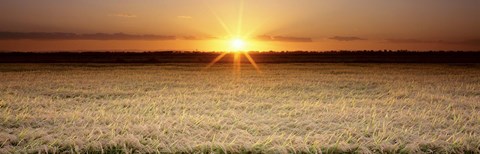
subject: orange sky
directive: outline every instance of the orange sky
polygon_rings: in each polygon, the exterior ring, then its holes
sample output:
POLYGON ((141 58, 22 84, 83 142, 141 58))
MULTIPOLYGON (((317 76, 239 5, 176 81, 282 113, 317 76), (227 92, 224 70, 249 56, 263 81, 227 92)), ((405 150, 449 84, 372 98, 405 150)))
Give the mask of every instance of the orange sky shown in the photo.
POLYGON ((480 50, 480 19, 477 14, 480 7, 480 1, 474 0, 424 0, 420 1, 408 0, 396 1, 374 0, 355 1, 347 0, 204 0, 92 0, 74 1, 52 0, 33 1, 27 0, 4 1, 0 7, 0 50, 37 51, 66 50, 181 50, 220 51, 231 50, 230 39, 241 38, 247 42, 244 50, 258 50, 262 51, 277 50, 378 50, 386 49, 397 50, 401 49, 416 50, 480 50))

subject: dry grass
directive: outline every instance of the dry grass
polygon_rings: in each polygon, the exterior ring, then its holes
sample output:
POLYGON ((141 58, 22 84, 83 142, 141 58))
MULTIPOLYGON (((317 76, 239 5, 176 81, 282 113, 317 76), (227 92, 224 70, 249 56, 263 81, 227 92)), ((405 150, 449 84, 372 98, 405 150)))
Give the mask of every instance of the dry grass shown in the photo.
POLYGON ((298 152, 315 153, 358 152, 362 153, 379 152, 405 153, 434 152, 457 153, 467 152, 480 153, 480 65, 399 64, 260 64, 264 74, 259 74, 246 65, 238 78, 232 75, 231 65, 217 65, 202 73, 200 64, 129 65, 17 64, 0 64, 0 153, 21 152, 35 153, 40 152, 103 152, 107 153, 122 152, 134 153, 179 152, 256 152, 277 153, 298 152))

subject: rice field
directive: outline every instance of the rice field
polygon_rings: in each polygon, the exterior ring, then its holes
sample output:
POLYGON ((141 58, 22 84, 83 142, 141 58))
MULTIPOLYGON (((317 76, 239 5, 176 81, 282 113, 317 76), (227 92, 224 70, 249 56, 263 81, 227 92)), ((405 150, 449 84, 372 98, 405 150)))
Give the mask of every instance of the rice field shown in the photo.
POLYGON ((234 72, 231 64, 217 64, 206 71, 202 64, 0 64, 0 153, 341 153, 345 152, 356 153, 480 153, 480 65, 476 64, 316 64, 259 64, 262 73, 258 73, 250 65, 242 65, 241 72, 234 72))

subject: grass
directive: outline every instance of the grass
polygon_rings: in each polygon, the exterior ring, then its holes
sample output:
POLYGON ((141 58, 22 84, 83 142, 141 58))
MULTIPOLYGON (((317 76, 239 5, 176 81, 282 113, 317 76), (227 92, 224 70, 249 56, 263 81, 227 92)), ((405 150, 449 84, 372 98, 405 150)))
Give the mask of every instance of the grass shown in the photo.
POLYGON ((204 66, 199 64, 124 65, 106 64, 0 64, 0 153, 63 153, 204 153, 358 153, 480 153, 480 65, 416 64, 260 64, 263 73, 259 74, 249 66, 243 66, 241 74, 234 75, 231 65, 219 64, 206 71, 201 71, 204 66))

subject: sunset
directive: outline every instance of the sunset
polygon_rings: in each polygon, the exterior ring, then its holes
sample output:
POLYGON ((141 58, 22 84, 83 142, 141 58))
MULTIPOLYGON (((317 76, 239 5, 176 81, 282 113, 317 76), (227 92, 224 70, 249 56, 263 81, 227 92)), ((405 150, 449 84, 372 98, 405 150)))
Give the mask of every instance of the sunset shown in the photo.
POLYGON ((402 50, 480 50, 480 19, 476 16, 480 2, 475 0, 459 1, 442 0, 406 1, 393 1, 372 0, 357 2, 344 0, 332 1, 290 0, 234 1, 212 0, 186 0, 180 1, 166 0, 138 1, 95 1, 91 0, 81 1, 62 1, 56 0, 38 1, 17 0, 19 1, 3 1, 0 7, 1 12, 0 17, 0 50, 38 51, 57 50, 183 50, 222 51, 230 49, 227 42, 232 38, 240 37, 248 41, 250 45, 247 49, 252 51, 287 50, 402 50))
POLYGON ((204 0, 0 0, 0 154, 21 153, 202 153, 313 153, 317 154, 364 153, 399 153, 406 154, 429 153, 480 153, 480 0, 204 0))

